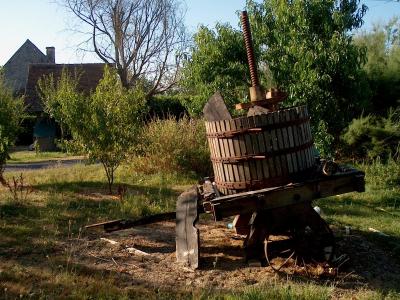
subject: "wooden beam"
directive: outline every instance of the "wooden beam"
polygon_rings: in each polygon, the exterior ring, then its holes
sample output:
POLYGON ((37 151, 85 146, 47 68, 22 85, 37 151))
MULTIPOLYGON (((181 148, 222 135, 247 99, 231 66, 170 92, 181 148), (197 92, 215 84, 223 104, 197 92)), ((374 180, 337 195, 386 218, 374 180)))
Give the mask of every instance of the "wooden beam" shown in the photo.
POLYGON ((277 187, 258 190, 220 197, 207 201, 203 204, 205 211, 209 211, 213 212, 215 220, 220 220, 223 218, 239 214, 251 213, 257 211, 272 209, 311 201, 317 199, 346 193, 356 191, 360 192, 364 191, 364 173, 359 171, 354 170, 349 172, 328 177, 324 177, 306 182, 277 187))

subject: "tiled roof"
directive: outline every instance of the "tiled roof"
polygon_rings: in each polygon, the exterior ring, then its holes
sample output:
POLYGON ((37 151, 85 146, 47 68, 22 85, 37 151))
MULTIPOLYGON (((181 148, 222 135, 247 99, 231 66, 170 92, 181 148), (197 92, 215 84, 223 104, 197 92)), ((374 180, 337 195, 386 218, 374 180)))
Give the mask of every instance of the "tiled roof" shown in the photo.
POLYGON ((49 63, 47 56, 40 51, 28 38, 24 43, 13 55, 4 65, 4 76, 7 83, 14 93, 18 94, 22 92, 23 93, 27 79, 28 66, 32 63, 49 63))
POLYGON ((69 74, 80 74, 78 88, 82 92, 88 93, 93 90, 94 90, 102 77, 105 64, 99 63, 94 64, 30 64, 29 66, 28 77, 25 92, 25 102, 29 111, 34 112, 39 112, 43 111, 41 101, 37 91, 37 83, 40 78, 46 75, 53 74, 54 80, 57 81, 61 76, 62 70, 66 69, 69 74))

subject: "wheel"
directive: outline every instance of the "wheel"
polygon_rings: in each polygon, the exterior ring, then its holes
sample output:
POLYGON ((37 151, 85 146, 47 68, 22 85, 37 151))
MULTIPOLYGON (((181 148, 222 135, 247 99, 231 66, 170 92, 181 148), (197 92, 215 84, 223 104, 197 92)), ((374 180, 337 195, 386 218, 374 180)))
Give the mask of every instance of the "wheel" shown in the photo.
POLYGON ((299 268, 303 269, 307 273, 308 266, 325 265, 333 259, 335 245, 333 233, 326 222, 312 209, 307 211, 304 215, 292 222, 291 226, 286 232, 279 236, 269 235, 264 242, 264 252, 266 260, 273 270, 278 272, 283 268, 290 269, 294 272, 299 268))

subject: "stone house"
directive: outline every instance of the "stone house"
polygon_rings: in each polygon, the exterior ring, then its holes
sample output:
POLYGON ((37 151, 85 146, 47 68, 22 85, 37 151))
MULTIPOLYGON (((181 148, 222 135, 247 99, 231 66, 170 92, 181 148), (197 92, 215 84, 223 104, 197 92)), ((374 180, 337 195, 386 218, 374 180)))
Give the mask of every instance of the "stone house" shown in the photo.
POLYGON ((15 95, 24 95, 27 112, 34 117, 32 121, 27 121, 24 127, 26 132, 19 137, 19 143, 24 144, 32 143, 34 140, 38 141, 42 151, 54 148, 54 140, 57 130, 56 123, 48 118, 44 113, 41 101, 37 91, 37 84, 39 79, 44 76, 52 74, 56 82, 61 76, 62 70, 66 69, 70 75, 76 73, 80 74, 78 88, 82 92, 88 93, 96 88, 98 83, 102 77, 105 64, 101 63, 71 64, 55 64, 55 47, 46 47, 46 54, 43 53, 28 39, 14 54, 3 67, 6 84, 11 88, 15 95))

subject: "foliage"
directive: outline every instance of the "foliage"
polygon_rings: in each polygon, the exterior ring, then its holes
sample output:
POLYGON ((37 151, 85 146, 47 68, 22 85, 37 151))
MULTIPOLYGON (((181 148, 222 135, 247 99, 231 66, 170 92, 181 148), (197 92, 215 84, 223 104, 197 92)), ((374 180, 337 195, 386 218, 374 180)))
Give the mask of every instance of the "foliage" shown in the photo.
POLYGON ((371 31, 364 31, 357 35, 355 39, 356 44, 366 48, 367 52, 367 62, 364 68, 367 73, 372 92, 372 111, 375 113, 386 114, 388 108, 399 106, 400 102, 400 21, 399 17, 395 17, 385 24, 376 24, 371 31))
POLYGON ((315 131, 314 135, 315 145, 319 152, 321 158, 326 158, 330 159, 334 158, 334 154, 333 150, 332 145, 334 138, 331 134, 328 133, 327 123, 323 120, 318 121, 317 129, 315 131))
POLYGON ((189 113, 194 116, 199 115, 211 95, 217 90, 221 92, 228 107, 233 109, 233 105, 239 102, 247 97, 249 83, 250 81, 247 66, 247 59, 241 32, 226 24, 217 24, 214 31, 204 26, 200 26, 199 30, 194 36, 194 43, 190 51, 189 60, 185 63, 182 71, 181 82, 184 92, 189 97, 184 103, 189 113))
POLYGON ((101 162, 106 172, 110 194, 114 178, 114 172, 125 158, 127 152, 137 140, 137 135, 145 109, 144 93, 139 87, 128 90, 123 87, 115 70, 105 67, 104 76, 93 93, 88 98, 76 91, 76 80, 70 78, 60 82, 56 88, 51 88, 52 81, 48 80, 45 85, 47 88, 42 89, 43 99, 46 107, 57 107, 55 117, 59 117, 69 127, 73 140, 68 145, 88 155, 90 159, 101 162), (51 98, 53 102, 47 102, 51 98))
POLYGON ((362 116, 359 118, 353 120, 343 135, 343 140, 353 149, 354 155, 359 158, 367 157, 372 158, 381 157, 385 160, 392 155, 398 157, 400 148, 400 109, 395 110, 390 110, 387 117, 380 117, 372 115, 362 116))
POLYGON ((171 116, 169 118, 163 119, 155 118, 143 128, 141 135, 141 143, 139 149, 140 160, 136 159, 134 164, 136 169, 141 172, 149 173, 166 172, 176 172, 190 174, 195 174, 202 176, 210 175, 211 167, 207 142, 205 134, 205 128, 204 121, 200 119, 191 119, 186 116, 178 120, 171 116))
POLYGON ((12 93, 12 92, 6 85, 4 81, 2 76, 0 76, 0 179, 2 182, 2 174, 4 170, 4 166, 8 158, 10 149, 13 145, 17 136, 17 135, 20 130, 20 126, 24 118, 24 103, 22 98, 15 98, 12 93))
MULTIPOLYGON (((399 190, 400 182, 400 157, 395 157, 389 156, 387 160, 383 161, 380 157, 378 157, 368 162, 363 162, 360 166, 362 170, 366 173, 366 181, 368 185, 369 189, 374 190, 386 189, 387 190, 392 190, 396 189, 399 190)), ((400 207, 400 202, 399 200, 396 207, 400 207)))
POLYGON ((38 81, 38 91, 43 104, 43 110, 52 118, 57 121, 60 126, 61 132, 61 137, 63 140, 68 130, 66 124, 66 120, 68 112, 66 107, 74 98, 83 97, 78 93, 77 93, 80 74, 78 73, 70 74, 67 69, 63 69, 59 80, 55 81, 52 73, 46 76, 41 77, 38 81))
POLYGON ((158 95, 149 99, 148 99, 147 103, 149 107, 149 116, 152 118, 166 118, 169 116, 173 116, 177 118, 184 116, 188 112, 185 108, 182 103, 185 99, 183 95, 172 95, 168 94, 166 95, 158 95))
POLYGON ((362 19, 367 9, 365 5, 359 6, 359 0, 334 1, 304 0, 285 1, 275 0, 265 0, 261 3, 249 0, 247 4, 254 37, 264 50, 261 54, 261 61, 267 63, 278 87, 286 91, 289 95, 286 105, 307 104, 314 119, 314 130, 320 119, 327 123, 328 132, 337 138, 342 130, 353 117, 368 105, 368 86, 361 68, 365 60, 365 51, 352 42, 351 30, 359 28, 362 24, 362 19))

